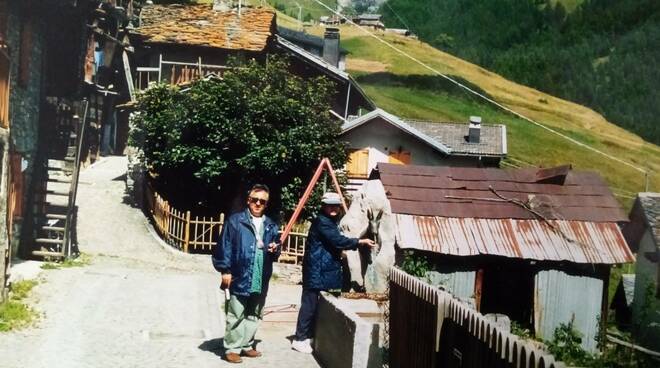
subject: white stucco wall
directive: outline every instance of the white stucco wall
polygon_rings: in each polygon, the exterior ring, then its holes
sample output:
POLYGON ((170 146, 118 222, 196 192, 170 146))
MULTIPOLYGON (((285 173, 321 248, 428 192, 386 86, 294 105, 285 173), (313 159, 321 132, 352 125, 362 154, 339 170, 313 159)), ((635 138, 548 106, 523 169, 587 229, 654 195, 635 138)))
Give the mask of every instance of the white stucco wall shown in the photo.
POLYGON ((659 267, 658 264, 652 263, 644 254, 648 252, 656 252, 655 245, 650 230, 646 229, 645 233, 641 239, 637 255, 635 283, 635 292, 633 302, 633 325, 640 326, 636 331, 636 338, 646 347, 656 351, 660 351, 660 299, 656 297, 659 267), (646 296, 649 286, 653 290, 651 298, 647 300, 646 296))
POLYGON ((418 165, 475 167, 479 166, 478 158, 458 157, 451 157, 445 156, 425 143, 413 136, 401 130, 380 118, 375 119, 344 134, 341 139, 349 142, 350 149, 369 149, 369 172, 380 162, 388 162, 388 156, 390 151, 406 151, 411 152, 411 164, 418 165))

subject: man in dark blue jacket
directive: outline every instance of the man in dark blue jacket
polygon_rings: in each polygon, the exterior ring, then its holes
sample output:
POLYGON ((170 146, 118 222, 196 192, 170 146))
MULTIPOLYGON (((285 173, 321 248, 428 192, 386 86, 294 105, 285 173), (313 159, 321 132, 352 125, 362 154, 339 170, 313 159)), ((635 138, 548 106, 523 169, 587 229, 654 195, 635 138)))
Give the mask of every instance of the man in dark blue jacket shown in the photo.
POLYGON ((281 250, 279 246, 278 227, 264 212, 269 200, 269 189, 266 185, 255 184, 248 193, 247 207, 244 211, 233 214, 225 223, 219 240, 213 252, 212 261, 216 270, 222 273, 221 288, 229 290, 230 298, 226 302, 226 326, 224 339, 225 357, 231 363, 242 363, 241 355, 248 357, 258 357, 262 354, 254 349, 254 338, 259 324, 262 318, 262 311, 267 293, 269 280, 272 273, 272 262, 278 258, 281 250))
POLYGON ((341 288, 342 281, 341 254, 343 250, 355 249, 360 245, 371 247, 375 246, 374 240, 368 239, 349 238, 342 235, 338 227, 341 199, 337 193, 325 193, 322 199, 322 207, 320 213, 310 227, 303 262, 303 289, 295 336, 292 345, 292 349, 305 353, 312 353, 311 340, 314 333, 314 320, 317 308, 320 291, 336 290, 341 288))

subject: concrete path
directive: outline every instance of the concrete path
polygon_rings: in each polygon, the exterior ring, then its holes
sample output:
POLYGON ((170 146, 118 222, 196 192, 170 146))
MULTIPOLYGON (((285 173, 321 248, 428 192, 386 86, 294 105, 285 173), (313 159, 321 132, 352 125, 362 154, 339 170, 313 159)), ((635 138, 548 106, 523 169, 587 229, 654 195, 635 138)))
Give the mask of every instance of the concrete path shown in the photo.
MULTIPOLYGON (((202 367, 237 366, 221 360, 221 340, 224 328, 223 297, 218 288, 219 275, 211 268, 209 256, 179 254, 165 248, 148 232, 143 214, 124 200, 124 179, 127 160, 123 157, 107 157, 81 173, 78 201, 79 207, 78 235, 81 251, 91 255, 92 263, 85 267, 43 271, 40 276, 42 280, 34 290, 31 303, 42 316, 35 326, 10 333, 0 334, 0 367, 22 368, 133 367, 202 367)), ((265 310, 266 317, 256 337, 262 341, 257 347, 265 354, 257 359, 245 358, 242 366, 297 367, 319 367, 314 357, 291 351, 287 338, 295 329, 296 309, 290 307, 299 303, 301 287, 273 282, 271 286, 265 310)))

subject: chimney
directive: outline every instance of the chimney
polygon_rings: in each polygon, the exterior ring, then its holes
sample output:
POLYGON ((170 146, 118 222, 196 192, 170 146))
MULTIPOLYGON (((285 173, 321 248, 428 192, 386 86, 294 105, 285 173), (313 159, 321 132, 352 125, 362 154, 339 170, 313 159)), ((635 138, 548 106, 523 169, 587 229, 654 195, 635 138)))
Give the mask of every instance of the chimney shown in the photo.
POLYGON ((232 6, 232 0, 213 0, 213 10, 215 11, 219 11, 223 12, 231 10, 232 6))
POLYGON ((338 28, 326 28, 324 35, 323 44, 323 59, 333 66, 338 67, 339 63, 339 48, 340 36, 338 28))
POLYGON ((477 116, 471 116, 469 120, 469 124, 468 141, 470 143, 480 143, 481 117, 477 116))

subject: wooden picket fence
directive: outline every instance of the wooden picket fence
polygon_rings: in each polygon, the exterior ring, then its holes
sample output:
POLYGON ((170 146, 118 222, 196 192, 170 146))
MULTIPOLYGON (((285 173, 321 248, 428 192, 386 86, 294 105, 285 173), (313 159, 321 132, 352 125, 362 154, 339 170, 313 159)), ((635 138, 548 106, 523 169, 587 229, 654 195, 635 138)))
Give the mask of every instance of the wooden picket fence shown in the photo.
MULTIPOLYGON (((210 253, 221 232, 224 221, 224 214, 220 213, 217 218, 210 216, 192 216, 191 211, 181 211, 171 206, 168 201, 155 191, 150 184, 145 184, 145 196, 147 209, 161 238, 176 248, 185 252, 210 253)), ((301 265, 307 238, 306 227, 298 227, 296 232, 291 232, 283 244, 281 255, 278 262, 301 265)))
POLYGON ((145 196, 147 208, 152 218, 159 235, 167 242, 176 248, 187 253, 191 252, 200 253, 210 253, 222 229, 224 221, 224 214, 221 213, 217 218, 210 216, 192 216, 190 211, 184 211, 178 210, 170 205, 168 201, 155 191, 151 185, 146 184, 145 196))
POLYGON ((458 367, 475 368, 479 367, 534 368, 555 368, 566 367, 563 363, 555 361, 554 357, 536 345, 500 328, 484 316, 450 294, 418 279, 392 266, 390 274, 389 329, 389 366, 393 368, 418 367, 458 367))

